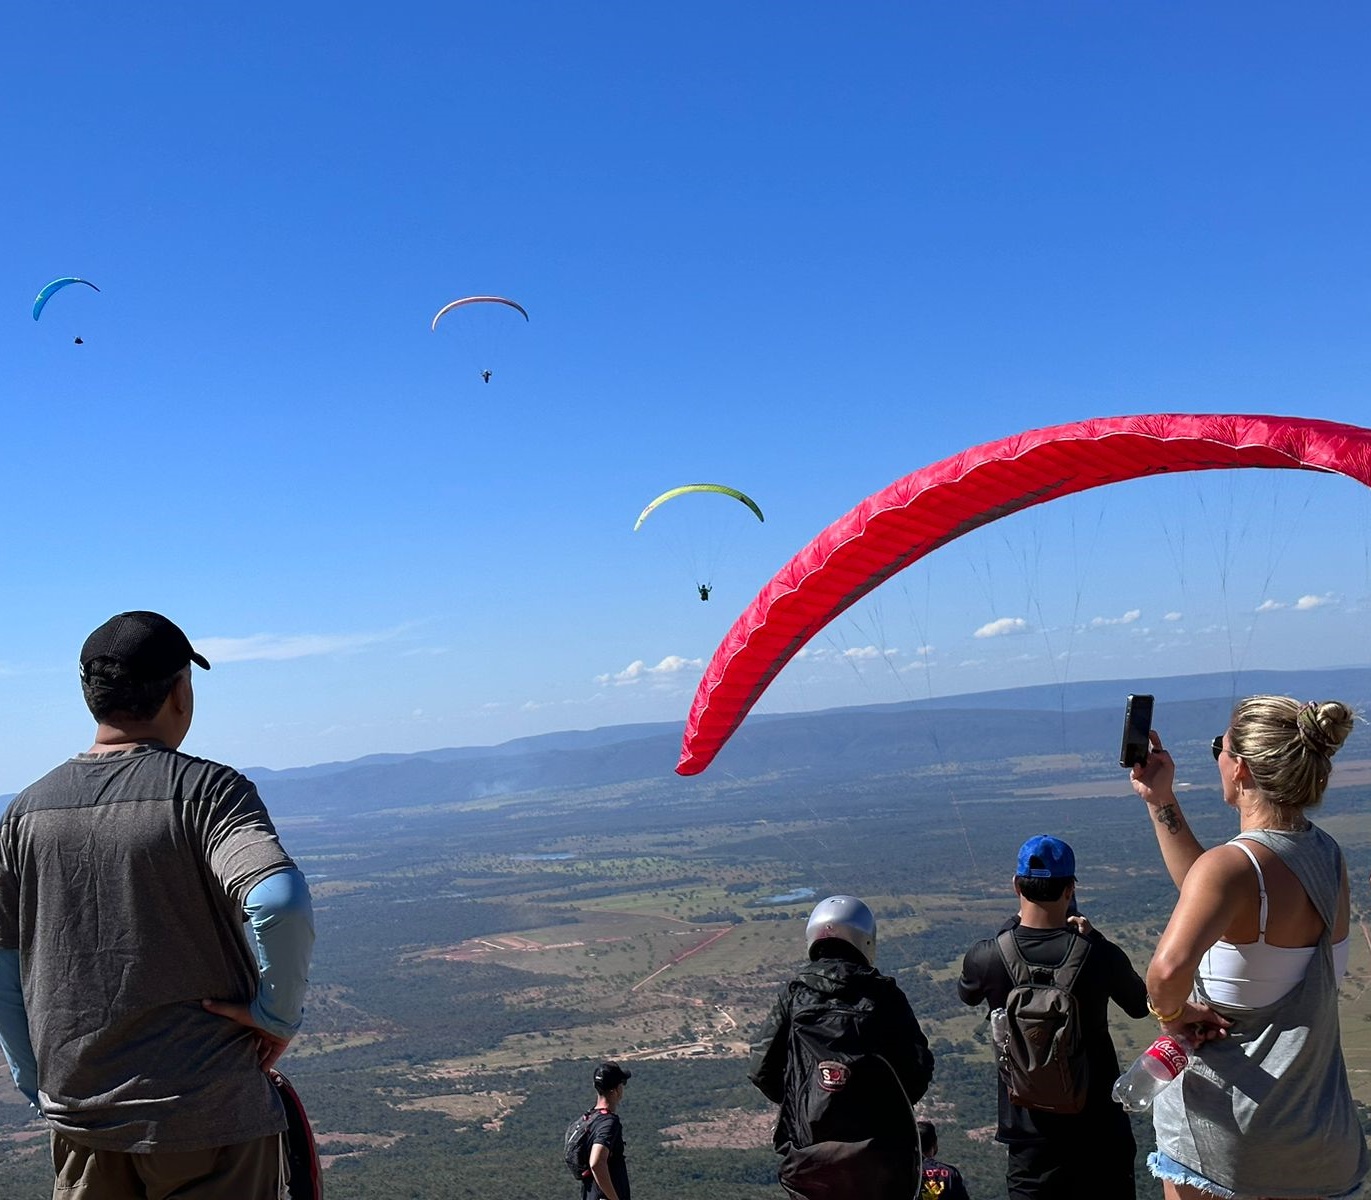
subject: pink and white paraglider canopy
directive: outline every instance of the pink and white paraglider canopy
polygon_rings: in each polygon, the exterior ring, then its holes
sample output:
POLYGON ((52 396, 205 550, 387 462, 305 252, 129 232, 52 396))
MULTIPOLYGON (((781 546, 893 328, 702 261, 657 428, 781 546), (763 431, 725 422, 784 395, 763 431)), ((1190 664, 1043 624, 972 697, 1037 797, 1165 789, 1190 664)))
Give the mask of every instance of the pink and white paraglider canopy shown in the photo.
POLYGON ((1337 473, 1371 486, 1371 429, 1308 418, 1254 415, 1158 414, 1097 419, 1030 431, 975 447, 910 474, 871 496, 820 533, 775 575, 736 621, 714 653, 699 686, 687 720, 677 772, 689 776, 703 771, 739 726, 775 676, 814 635, 881 583, 944 544, 999 518, 1071 494, 1153 474, 1248 468, 1291 469, 1337 473))

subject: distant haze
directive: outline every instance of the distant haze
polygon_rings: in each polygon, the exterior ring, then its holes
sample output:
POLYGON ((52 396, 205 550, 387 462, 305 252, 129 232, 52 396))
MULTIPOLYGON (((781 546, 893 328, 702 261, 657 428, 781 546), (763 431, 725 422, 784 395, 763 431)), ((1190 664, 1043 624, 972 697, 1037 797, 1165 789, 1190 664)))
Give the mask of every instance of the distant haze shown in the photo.
MULTIPOLYGON (((792 775, 813 786, 936 768, 955 777, 961 763, 978 771, 1019 758, 1068 755, 1080 760, 1083 774, 1114 790, 1126 790, 1125 773, 1117 766, 1124 702, 1129 691, 1156 695, 1154 725, 1179 762, 1207 772, 1210 738, 1223 730, 1235 698, 1260 692, 1343 700, 1362 710, 1371 707, 1371 668, 1311 672, 1257 672, 1028 687, 932 700, 749 718, 706 773, 688 780, 673 774, 682 728, 676 723, 627 725, 540 735, 490 747, 449 748, 408 755, 381 755, 284 771, 248 770, 272 805, 283 814, 326 816, 425 805, 459 805, 494 797, 526 797, 606 787, 640 787, 660 796, 689 795, 764 777, 792 775)), ((1357 729, 1342 752, 1343 762, 1371 758, 1371 727, 1357 729)))

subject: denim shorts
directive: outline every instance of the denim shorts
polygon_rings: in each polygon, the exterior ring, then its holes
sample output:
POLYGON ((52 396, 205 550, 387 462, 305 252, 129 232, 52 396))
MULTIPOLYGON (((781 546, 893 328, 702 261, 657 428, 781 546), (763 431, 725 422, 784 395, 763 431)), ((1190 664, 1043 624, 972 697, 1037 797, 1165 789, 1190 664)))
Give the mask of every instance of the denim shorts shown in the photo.
POLYGON ((1186 1167, 1161 1151, 1154 1151, 1148 1155, 1147 1164, 1152 1176, 1165 1181, 1187 1185, 1224 1200, 1241 1200, 1239 1194, 1210 1180, 1186 1167))
MULTIPOLYGON (((1152 1175, 1159 1179, 1189 1186, 1223 1200, 1245 1200, 1244 1196, 1210 1180, 1180 1163, 1161 1151, 1154 1151, 1148 1155, 1147 1164, 1152 1175)), ((1328 1200, 1345 1200, 1362 1194, 1362 1188, 1360 1184, 1350 1190, 1329 1196, 1328 1200)))

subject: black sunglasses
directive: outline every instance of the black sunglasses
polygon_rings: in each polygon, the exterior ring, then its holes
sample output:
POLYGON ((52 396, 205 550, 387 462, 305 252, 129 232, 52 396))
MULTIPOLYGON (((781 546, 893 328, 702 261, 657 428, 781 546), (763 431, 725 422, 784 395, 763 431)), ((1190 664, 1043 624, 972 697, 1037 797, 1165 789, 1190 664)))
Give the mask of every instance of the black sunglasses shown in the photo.
POLYGON ((1223 735, 1222 734, 1213 738, 1211 745, 1213 756, 1216 762, 1224 751, 1223 742, 1223 735))

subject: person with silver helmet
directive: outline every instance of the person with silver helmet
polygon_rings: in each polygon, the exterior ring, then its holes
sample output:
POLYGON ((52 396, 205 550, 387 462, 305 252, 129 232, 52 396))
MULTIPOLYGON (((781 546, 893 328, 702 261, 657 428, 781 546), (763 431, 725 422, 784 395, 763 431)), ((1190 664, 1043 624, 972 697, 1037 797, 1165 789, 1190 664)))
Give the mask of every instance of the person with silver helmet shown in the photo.
POLYGON ((924 1095, 933 1073, 933 1055, 908 1001, 896 982, 875 969, 877 922, 870 908, 857 897, 837 894, 818 903, 805 926, 809 961, 782 989, 755 1046, 748 1077, 779 1109, 773 1142, 782 1159, 778 1177, 789 1196, 802 1200, 911 1200, 921 1179, 914 1105, 924 1095))

